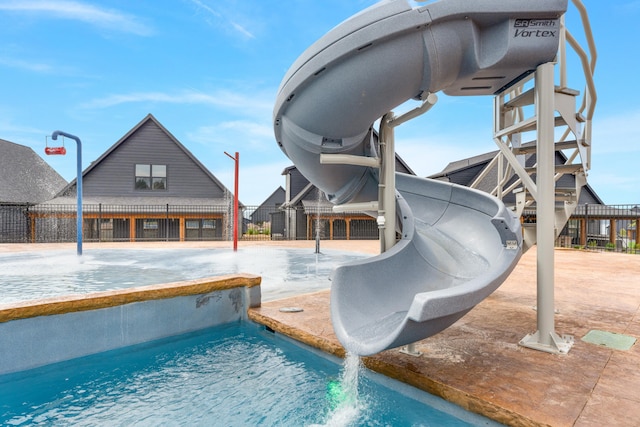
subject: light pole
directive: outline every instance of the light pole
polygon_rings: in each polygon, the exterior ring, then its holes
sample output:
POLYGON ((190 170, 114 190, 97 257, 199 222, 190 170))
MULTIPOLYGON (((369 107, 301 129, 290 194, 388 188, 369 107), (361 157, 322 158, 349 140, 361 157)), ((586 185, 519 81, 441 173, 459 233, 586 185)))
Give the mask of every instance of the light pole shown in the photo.
POLYGON ((234 213, 233 236, 233 249, 235 253, 237 251, 238 237, 238 232, 239 222, 238 218, 239 206, 238 187, 239 175, 239 152, 235 152, 235 157, 226 152, 223 153, 236 162, 235 163, 235 169, 234 192, 234 213))
MULTIPOLYGON (((81 166, 82 156, 82 144, 80 138, 71 134, 57 130, 52 133, 51 139, 56 141, 59 135, 75 140, 77 144, 77 176, 76 181, 77 203, 77 254, 82 256, 82 237, 83 233, 82 226, 82 170, 81 166)), ((67 153, 63 146, 61 150, 44 150, 48 154, 62 154, 67 153)))

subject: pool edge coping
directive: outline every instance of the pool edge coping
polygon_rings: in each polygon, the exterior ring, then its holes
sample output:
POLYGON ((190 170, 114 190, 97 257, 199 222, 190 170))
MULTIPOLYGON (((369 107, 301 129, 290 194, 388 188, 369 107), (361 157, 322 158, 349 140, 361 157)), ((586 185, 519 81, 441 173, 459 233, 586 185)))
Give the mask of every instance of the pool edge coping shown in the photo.
MULTIPOLYGON (((226 290, 240 287, 251 288, 261 285, 261 276, 244 273, 234 274, 197 279, 131 288, 96 292, 85 294, 74 294, 35 300, 29 300, 6 304, 0 304, 0 323, 41 316, 48 316, 113 307, 138 302, 171 298, 184 296, 204 294, 215 291, 226 290)), ((261 301, 251 302, 247 308, 259 306, 261 301)))

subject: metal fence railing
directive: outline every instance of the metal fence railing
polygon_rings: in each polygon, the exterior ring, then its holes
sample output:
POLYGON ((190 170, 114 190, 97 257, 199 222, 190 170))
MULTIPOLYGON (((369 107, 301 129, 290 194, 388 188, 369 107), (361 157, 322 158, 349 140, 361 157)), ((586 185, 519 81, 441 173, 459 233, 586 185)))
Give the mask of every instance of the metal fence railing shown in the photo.
MULTIPOLYGON (((638 224, 640 224, 640 205, 605 205, 583 204, 578 206, 560 234, 556 241, 556 246, 577 248, 601 251, 609 251, 633 253, 640 254, 640 241, 638 237, 638 224)), ((535 211, 524 211, 523 216, 525 222, 535 222, 535 211)))
MULTIPOLYGON (((199 206, 161 205, 83 205, 83 240, 90 242, 127 241, 180 241, 233 240, 233 212, 226 206, 203 205, 199 206)), ((242 220, 239 235, 242 240, 307 240, 320 239, 347 240, 378 239, 378 229, 375 219, 360 212, 334 213, 330 206, 284 208, 259 206, 243 206, 240 213, 242 220)), ((640 205, 579 205, 556 241, 557 246, 621 252, 640 253, 640 241, 638 237, 638 225, 640 221, 640 205)), ((73 242, 76 238, 76 205, 9 205, 0 205, 0 243, 37 243, 73 242)), ((525 212, 522 219, 526 222, 535 222, 535 211, 525 212)))
MULTIPOLYGON (((89 242, 124 241, 194 241, 233 240, 233 209, 227 206, 213 205, 124 205, 84 204, 83 209, 83 240, 89 242)), ((300 207, 287 208, 256 206, 243 206, 240 210, 239 235, 242 240, 285 240, 328 239, 378 239, 378 229, 375 219, 359 212, 335 214, 330 207, 316 207, 312 209, 300 207)), ((0 205, 0 243, 41 243, 72 242, 76 240, 76 205, 0 205)))

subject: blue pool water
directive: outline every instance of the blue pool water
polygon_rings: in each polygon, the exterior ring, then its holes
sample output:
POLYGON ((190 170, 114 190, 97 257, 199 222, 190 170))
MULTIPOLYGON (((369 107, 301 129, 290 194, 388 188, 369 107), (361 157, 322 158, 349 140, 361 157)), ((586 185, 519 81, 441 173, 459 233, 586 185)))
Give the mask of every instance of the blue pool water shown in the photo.
POLYGON ((341 366, 334 361, 293 343, 252 323, 237 323, 190 334, 99 354, 0 377, 0 425, 34 425, 187 426, 304 426, 317 425, 340 426, 488 426, 496 423, 464 411, 442 400, 389 380, 382 384, 380 376, 372 374, 360 375, 356 400, 352 399, 340 387, 341 366))

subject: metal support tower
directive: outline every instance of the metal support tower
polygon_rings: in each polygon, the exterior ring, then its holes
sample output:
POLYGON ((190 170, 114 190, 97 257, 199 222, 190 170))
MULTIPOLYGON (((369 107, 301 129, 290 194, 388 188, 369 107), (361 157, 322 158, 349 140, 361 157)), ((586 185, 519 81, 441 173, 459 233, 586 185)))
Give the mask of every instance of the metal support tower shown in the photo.
POLYGON ((554 245, 556 235, 555 224, 555 144, 554 133, 555 125, 554 110, 554 63, 547 63, 539 66, 536 71, 535 82, 535 103, 537 122, 537 169, 536 173, 537 203, 537 225, 536 229, 537 243, 537 319, 538 331, 522 339, 520 343, 522 346, 553 353, 567 353, 573 345, 573 337, 565 336, 561 337, 556 334, 554 323, 555 310, 554 303, 554 245))
POLYGON ((561 21, 561 39, 557 62, 540 65, 533 75, 522 80, 495 97, 494 110, 494 140, 500 151, 476 178, 470 187, 477 188, 488 183, 491 176, 498 177, 491 194, 501 199, 511 193, 515 193, 515 204, 511 207, 517 215, 522 215, 525 209, 535 210, 535 223, 524 222, 523 227, 523 251, 537 245, 537 331, 519 341, 522 346, 552 353, 567 353, 574 342, 571 336, 560 336, 555 332, 554 273, 555 266, 554 253, 555 240, 578 205, 581 190, 587 181, 587 173, 591 166, 591 125, 597 99, 593 76, 597 58, 597 54, 586 9, 580 0, 570 0, 580 14, 588 49, 583 49, 561 21), (576 105, 581 93, 567 86, 567 46, 571 48, 581 62, 585 85, 581 105, 576 105), (524 136, 534 134, 534 141, 523 142, 524 136), (572 181, 560 180, 566 175, 573 175, 572 181), (559 69, 557 87, 555 72, 556 64, 559 69), (527 88, 532 78, 534 83, 532 88, 527 88))

